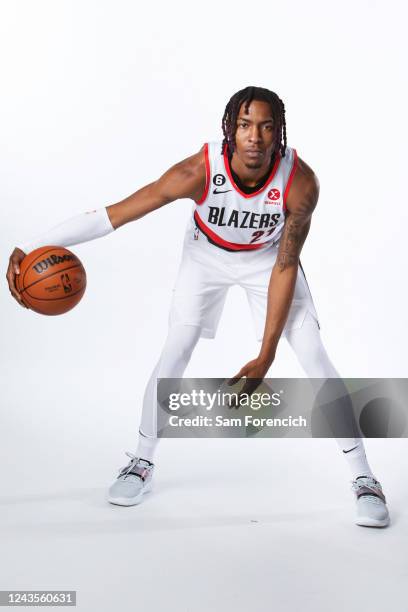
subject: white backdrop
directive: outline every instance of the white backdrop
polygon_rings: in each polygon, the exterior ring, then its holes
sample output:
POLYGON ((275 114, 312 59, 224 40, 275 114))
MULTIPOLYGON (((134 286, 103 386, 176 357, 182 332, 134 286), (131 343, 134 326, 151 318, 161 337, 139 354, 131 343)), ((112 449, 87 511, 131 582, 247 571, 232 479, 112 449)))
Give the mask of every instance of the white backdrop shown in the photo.
MULTIPOLYGON (((3 145, 1 152, 2 250, 3 270, 14 245, 77 213, 116 202, 157 177, 174 163, 198 150, 204 141, 221 137, 220 120, 230 94, 250 83, 270 88, 280 94, 287 107, 288 141, 313 168, 321 181, 321 197, 302 257, 321 320, 322 332, 333 360, 345 376, 406 376, 405 282, 405 226, 407 211, 403 173, 407 95, 404 78, 404 24, 398 13, 375 1, 335 6, 325 2, 253 5, 250 18, 244 4, 208 3, 200 10, 182 2, 157 5, 89 2, 18 2, 4 3, 1 28, 2 79, 1 126, 3 145)), ((98 241, 75 247, 88 272, 89 284, 86 297, 75 311, 53 320, 18 309, 2 283, 4 338, 6 365, 22 357, 35 364, 63 354, 65 363, 122 362, 139 371, 141 386, 160 349, 166 327, 168 302, 179 259, 183 231, 192 202, 179 201, 98 241)), ((202 341, 191 366, 203 374, 229 374, 257 353, 244 294, 232 291, 216 342, 202 341)), ((300 372, 285 351, 276 362, 275 371, 290 376, 300 372)))
MULTIPOLYGON (((1 98, 0 130, 2 135, 0 171, 2 281, 1 286, 2 386, 2 475, 7 495, 55 486, 44 479, 44 469, 58 479, 62 469, 64 483, 105 484, 116 471, 123 449, 134 449, 145 383, 157 359, 166 334, 168 307, 180 257, 183 232, 193 203, 180 200, 101 239, 72 248, 87 269, 88 287, 82 302, 72 311, 61 317, 44 317, 20 308, 9 294, 4 276, 12 247, 73 215, 113 203, 159 177, 168 167, 198 150, 205 141, 221 138, 221 117, 230 95, 249 84, 274 89, 286 104, 288 142, 315 171, 321 183, 321 196, 301 258, 320 318, 323 339, 335 367, 346 377, 407 377, 406 248, 407 207, 404 170, 407 133, 406 40, 406 9, 402 1, 351 0, 335 3, 318 0, 284 2, 172 2, 12 0, 2 2, 0 24, 1 98), (98 458, 97 475, 90 456, 98 458)), ((258 353, 245 295, 235 288, 230 292, 216 340, 201 340, 185 375, 228 377, 258 353)), ((283 340, 270 374, 285 377, 304 375, 283 340)), ((380 469, 402 455, 392 444, 371 441, 372 456, 380 469)), ((158 455, 169 458, 186 447, 166 440, 158 455)), ((333 452, 331 472, 346 478, 346 469, 333 452)), ((260 459, 271 450, 250 446, 260 459)), ((286 464, 283 445, 274 460, 286 464)), ((310 454, 317 461, 320 447, 310 445, 310 454)))

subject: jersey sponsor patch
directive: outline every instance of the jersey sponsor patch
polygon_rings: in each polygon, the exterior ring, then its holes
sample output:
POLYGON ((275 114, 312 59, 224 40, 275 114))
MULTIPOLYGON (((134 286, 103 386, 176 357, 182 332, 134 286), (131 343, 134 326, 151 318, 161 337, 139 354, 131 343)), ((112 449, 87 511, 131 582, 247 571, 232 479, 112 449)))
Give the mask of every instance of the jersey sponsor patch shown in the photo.
POLYGON ((281 195, 280 192, 280 190, 276 188, 271 188, 273 189, 270 189, 267 195, 270 200, 275 201, 279 200, 281 195))

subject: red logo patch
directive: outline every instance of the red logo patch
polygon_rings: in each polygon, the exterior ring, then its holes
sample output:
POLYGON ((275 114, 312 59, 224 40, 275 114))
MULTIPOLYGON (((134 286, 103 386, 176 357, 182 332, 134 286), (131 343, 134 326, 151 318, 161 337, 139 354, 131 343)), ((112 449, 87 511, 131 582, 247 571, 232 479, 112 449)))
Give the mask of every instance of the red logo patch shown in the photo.
POLYGON ((279 190, 275 188, 273 188, 267 194, 269 199, 275 201, 279 199, 281 195, 279 190))

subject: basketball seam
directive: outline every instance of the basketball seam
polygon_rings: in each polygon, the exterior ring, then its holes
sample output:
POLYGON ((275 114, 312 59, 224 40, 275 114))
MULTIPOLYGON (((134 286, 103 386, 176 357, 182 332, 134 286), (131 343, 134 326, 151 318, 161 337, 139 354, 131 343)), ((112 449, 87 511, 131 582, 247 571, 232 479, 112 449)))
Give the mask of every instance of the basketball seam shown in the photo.
MULTIPOLYGON (((31 299, 39 301, 55 301, 65 299, 73 296, 85 290, 86 286, 77 291, 58 298, 55 297, 51 298, 39 298, 35 297, 30 294, 27 294, 31 299)), ((27 300, 28 302, 29 304, 29 300, 27 300)))
POLYGON ((39 280, 35 281, 20 291, 20 293, 22 293, 30 288, 34 285, 44 280, 47 280, 55 275, 63 272, 70 269, 78 267, 83 267, 81 263, 77 264, 54 272, 50 275, 39 279, 39 280))

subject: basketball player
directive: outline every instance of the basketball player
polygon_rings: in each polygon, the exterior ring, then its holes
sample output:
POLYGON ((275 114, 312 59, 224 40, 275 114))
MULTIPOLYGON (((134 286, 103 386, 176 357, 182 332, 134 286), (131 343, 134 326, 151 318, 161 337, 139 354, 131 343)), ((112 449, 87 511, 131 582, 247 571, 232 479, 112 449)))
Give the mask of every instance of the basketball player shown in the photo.
MULTIPOLYGON (((7 276, 11 294, 23 305, 15 284, 15 275, 25 254, 43 245, 70 246, 101 237, 177 199, 192 199, 195 205, 185 233, 183 254, 170 309, 168 334, 160 357, 147 385, 144 398, 138 445, 135 453, 126 453, 130 459, 110 488, 108 502, 128 506, 137 504, 151 487, 154 465, 154 453, 157 445, 156 400, 157 378, 181 378, 200 337, 214 338, 229 286, 240 285, 247 294, 258 339, 261 343, 258 356, 246 364, 233 378, 234 382, 246 377, 246 390, 253 388, 251 379, 263 380, 274 360, 279 340, 283 335, 289 343, 308 377, 322 379, 339 377, 327 354, 321 338, 317 314, 299 258, 310 227, 312 214, 318 201, 319 183, 313 171, 297 154, 296 150, 287 146, 284 103, 274 92, 260 87, 247 87, 233 95, 227 104, 222 121, 223 141, 207 143, 196 153, 172 167, 156 181, 143 187, 122 201, 71 218, 34 240, 15 248, 11 256, 7 276)), ((340 438, 337 442, 351 470, 357 501, 356 524, 383 527, 389 524, 389 515, 381 485, 370 469, 361 438, 340 438)))

